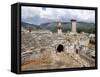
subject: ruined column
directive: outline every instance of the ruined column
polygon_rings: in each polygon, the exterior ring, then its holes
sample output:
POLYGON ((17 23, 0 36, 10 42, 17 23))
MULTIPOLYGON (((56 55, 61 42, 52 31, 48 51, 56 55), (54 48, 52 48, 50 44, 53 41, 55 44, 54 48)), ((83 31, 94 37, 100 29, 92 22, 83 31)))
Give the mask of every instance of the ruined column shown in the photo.
POLYGON ((58 34, 62 34, 62 27, 60 22, 58 22, 57 29, 58 34))
POLYGON ((71 30, 72 32, 76 32, 76 21, 77 20, 73 19, 71 21, 71 30))

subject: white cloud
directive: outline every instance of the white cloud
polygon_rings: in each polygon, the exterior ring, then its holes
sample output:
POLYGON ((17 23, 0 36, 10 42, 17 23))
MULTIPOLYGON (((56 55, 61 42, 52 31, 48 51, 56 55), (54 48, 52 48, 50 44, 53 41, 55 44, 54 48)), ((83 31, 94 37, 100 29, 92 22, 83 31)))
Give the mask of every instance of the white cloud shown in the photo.
POLYGON ((30 17, 34 17, 33 18, 36 16, 40 17, 38 18, 43 18, 53 20, 55 21, 60 20, 65 20, 66 22, 71 20, 69 19, 76 19, 78 21, 91 22, 95 22, 95 11, 91 10, 81 10, 77 9, 79 10, 75 9, 63 9, 59 8, 61 9, 55 8, 47 8, 43 9, 42 7, 29 7, 23 6, 22 9, 22 19, 25 19, 26 17, 26 19, 30 17))
POLYGON ((27 18, 36 16, 38 15, 39 17, 40 15, 41 8, 37 7, 39 8, 35 7, 27 7, 29 6, 25 7, 25 6, 21 8, 22 11, 21 12, 22 18, 26 18, 29 17, 27 18))

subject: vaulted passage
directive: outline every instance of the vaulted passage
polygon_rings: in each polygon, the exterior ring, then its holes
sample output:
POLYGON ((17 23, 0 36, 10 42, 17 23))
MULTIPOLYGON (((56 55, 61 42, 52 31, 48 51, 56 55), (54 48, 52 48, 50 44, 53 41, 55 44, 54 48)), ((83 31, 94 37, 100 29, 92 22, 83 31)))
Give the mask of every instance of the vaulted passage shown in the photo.
POLYGON ((63 45, 59 44, 57 48, 57 52, 63 52, 64 50, 64 49, 63 45))

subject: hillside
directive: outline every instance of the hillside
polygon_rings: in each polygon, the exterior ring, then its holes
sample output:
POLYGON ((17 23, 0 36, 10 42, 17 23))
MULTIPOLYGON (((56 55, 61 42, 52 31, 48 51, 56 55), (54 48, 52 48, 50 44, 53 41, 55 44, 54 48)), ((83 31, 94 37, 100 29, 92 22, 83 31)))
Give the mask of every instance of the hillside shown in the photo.
MULTIPOLYGON (((22 26, 26 28, 30 28, 29 27, 33 29, 47 29, 53 32, 56 32, 57 28, 56 30, 57 24, 57 22, 52 22, 44 23, 40 25, 36 25, 23 22, 22 21, 22 26)), ((91 33, 95 33, 95 24, 93 23, 77 22, 77 32, 84 32, 91 33)), ((61 22, 63 28, 63 32, 71 31, 71 22, 61 22)))
POLYGON ((31 28, 32 30, 37 29, 41 29, 41 27, 37 25, 24 22, 21 22, 21 26, 27 29, 31 28))

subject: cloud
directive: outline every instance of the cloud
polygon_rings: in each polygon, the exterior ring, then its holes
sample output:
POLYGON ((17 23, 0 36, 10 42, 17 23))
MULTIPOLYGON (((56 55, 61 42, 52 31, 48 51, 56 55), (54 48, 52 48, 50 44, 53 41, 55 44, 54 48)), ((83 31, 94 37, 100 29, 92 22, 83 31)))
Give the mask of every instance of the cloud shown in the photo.
MULTIPOLYGON (((29 18, 36 20, 34 21, 38 20, 37 23, 42 24, 40 23, 45 22, 46 18, 48 21, 63 21, 67 22, 71 20, 72 19, 76 19, 78 21, 88 22, 92 22, 95 23, 95 11, 93 10, 87 10, 73 9, 69 9, 55 8, 51 8, 37 7, 32 7, 26 6, 28 7, 24 6, 20 9, 22 9, 22 14, 21 12, 22 17, 22 21, 23 21, 27 22, 27 19, 29 20, 29 18), (42 20, 45 19, 44 21, 42 20)), ((32 21, 28 21, 28 22, 33 23, 35 23, 35 22, 31 20, 32 21)))

